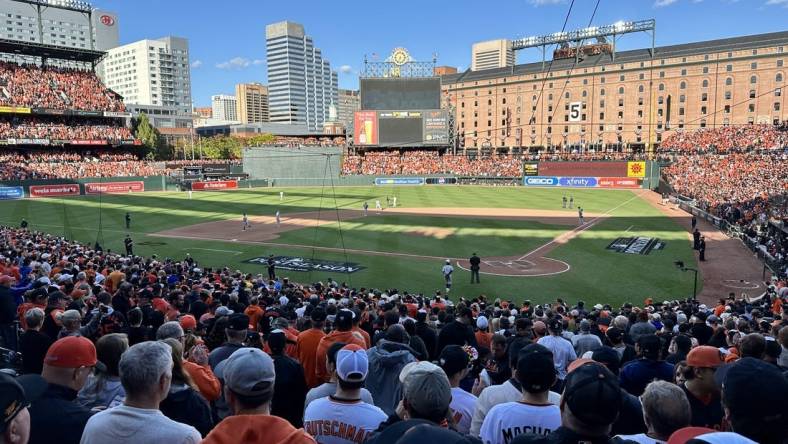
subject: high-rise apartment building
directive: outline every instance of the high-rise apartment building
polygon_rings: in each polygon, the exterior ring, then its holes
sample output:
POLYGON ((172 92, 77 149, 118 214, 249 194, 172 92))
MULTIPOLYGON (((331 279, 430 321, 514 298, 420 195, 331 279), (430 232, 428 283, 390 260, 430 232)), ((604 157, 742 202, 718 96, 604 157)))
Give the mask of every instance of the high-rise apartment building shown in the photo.
POLYGON ((306 124, 310 130, 322 130, 322 123, 328 119, 329 107, 337 103, 338 85, 337 73, 331 70, 330 61, 322 59, 322 52, 314 46, 312 38, 305 34, 303 25, 293 22, 283 21, 266 26, 266 43, 268 78, 269 106, 270 122, 306 124))
POLYGON ((235 90, 237 120, 244 124, 269 122, 268 92, 268 88, 260 83, 243 83, 236 85, 235 90))
POLYGON ((189 52, 188 39, 170 36, 154 40, 142 40, 108 50, 107 55, 102 62, 102 68, 98 72, 105 85, 124 97, 124 103, 174 108, 180 114, 191 115, 192 109, 189 52))
POLYGON ((225 95, 214 95, 211 97, 212 111, 212 118, 215 119, 225 121, 232 121, 236 122, 239 120, 236 111, 237 101, 235 96, 225 95))
POLYGON ((114 13, 93 8, 89 3, 82 1, 44 0, 0 0, 0 39, 5 39, 91 50, 106 50, 118 46, 118 16, 114 13))
POLYGON ((472 47, 472 62, 471 71, 515 66, 515 57, 511 42, 505 39, 494 40, 475 43, 472 47))

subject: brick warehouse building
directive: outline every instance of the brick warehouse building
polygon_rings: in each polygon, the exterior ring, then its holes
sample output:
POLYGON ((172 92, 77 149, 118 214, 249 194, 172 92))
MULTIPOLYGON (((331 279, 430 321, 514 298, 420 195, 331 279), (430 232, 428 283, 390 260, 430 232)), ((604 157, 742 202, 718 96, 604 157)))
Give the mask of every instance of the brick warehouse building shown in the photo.
POLYGON ((781 122, 787 120, 785 92, 788 69, 788 31, 655 48, 653 60, 650 48, 587 56, 575 64, 575 58, 556 59, 543 65, 541 62, 517 65, 513 67, 465 72, 441 77, 444 102, 455 109, 456 130, 463 139, 465 151, 471 153, 475 150, 517 153, 529 147, 555 147, 644 150, 659 144, 669 131, 754 123, 781 122), (570 103, 581 103, 578 121, 570 121, 570 103))

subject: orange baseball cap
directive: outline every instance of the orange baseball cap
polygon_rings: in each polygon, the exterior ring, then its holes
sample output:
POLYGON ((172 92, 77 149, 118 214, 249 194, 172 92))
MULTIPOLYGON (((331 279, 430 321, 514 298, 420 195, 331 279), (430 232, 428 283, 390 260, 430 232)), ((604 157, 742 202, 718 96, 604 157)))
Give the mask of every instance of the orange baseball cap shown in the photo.
POLYGON ((687 427, 677 430, 670 436, 668 440, 668 444, 684 444, 696 437, 702 435, 715 432, 715 430, 709 428, 703 427, 687 427))
POLYGON ((577 368, 587 363, 590 363, 597 362, 592 359, 579 358, 571 362, 567 368, 567 373, 571 373, 573 371, 577 368))
POLYGON ((711 346, 699 346, 692 349, 688 354, 686 359, 687 365, 691 367, 710 368, 715 368, 725 364, 720 350, 711 346))
POLYGON ((83 337, 77 336, 69 336, 58 340, 51 345, 44 359, 44 364, 55 367, 64 368, 70 368, 89 367, 96 366, 97 362, 96 350, 94 344, 89 340, 83 337))
POLYGON ((195 330, 197 326, 197 322, 193 315, 185 315, 181 317, 179 321, 181 326, 184 330, 189 330, 193 331, 195 330))

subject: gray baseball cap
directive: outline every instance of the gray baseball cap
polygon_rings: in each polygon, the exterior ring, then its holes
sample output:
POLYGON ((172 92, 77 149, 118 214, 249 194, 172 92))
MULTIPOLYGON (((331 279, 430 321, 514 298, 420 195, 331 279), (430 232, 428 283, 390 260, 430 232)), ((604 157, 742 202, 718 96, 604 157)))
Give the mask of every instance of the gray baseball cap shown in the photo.
POLYGON ((403 396, 415 411, 424 416, 432 416, 444 414, 448 409, 452 399, 450 382, 443 369, 433 364, 422 362, 410 364, 403 369, 404 377, 400 375, 403 380, 403 396))
POLYGON ((275 370, 272 358, 267 354, 259 349, 249 347, 238 349, 225 360, 219 363, 215 369, 216 376, 224 381, 225 385, 235 393, 244 396, 258 396, 270 391, 275 380, 275 370))

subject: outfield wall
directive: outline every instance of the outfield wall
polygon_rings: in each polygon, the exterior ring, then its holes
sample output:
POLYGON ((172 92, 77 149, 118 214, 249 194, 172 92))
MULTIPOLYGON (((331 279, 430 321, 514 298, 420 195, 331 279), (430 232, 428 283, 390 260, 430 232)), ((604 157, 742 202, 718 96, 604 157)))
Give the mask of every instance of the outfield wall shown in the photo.
MULTIPOLYGON (((343 150, 338 147, 297 147, 293 148, 281 147, 246 147, 242 151, 243 172, 247 173, 250 179, 319 179, 332 177, 337 180, 340 176, 343 150)), ((304 185, 309 184, 308 180, 304 185)))

